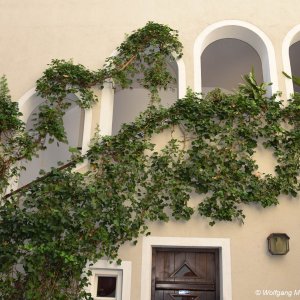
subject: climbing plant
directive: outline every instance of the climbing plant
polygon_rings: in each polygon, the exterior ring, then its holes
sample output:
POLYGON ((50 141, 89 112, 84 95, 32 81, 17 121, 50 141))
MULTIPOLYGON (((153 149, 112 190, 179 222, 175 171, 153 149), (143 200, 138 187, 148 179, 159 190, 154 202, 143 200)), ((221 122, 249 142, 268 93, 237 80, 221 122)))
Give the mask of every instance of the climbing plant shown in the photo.
POLYGON ((126 241, 135 243, 141 234, 149 234, 148 225, 150 221, 189 220, 195 209, 189 206, 191 192, 204 196, 199 201, 197 212, 212 225, 218 221, 244 221, 243 205, 253 203, 266 207, 278 204, 278 197, 281 193, 295 197, 299 191, 300 121, 300 97, 296 93, 287 106, 283 106, 278 94, 266 96, 266 84, 257 84, 253 72, 244 77, 244 82, 233 94, 225 94, 217 89, 204 96, 189 90, 186 95, 169 108, 160 105, 158 91, 175 82, 166 69, 166 60, 172 60, 172 54, 183 55, 177 32, 164 25, 148 23, 145 27, 128 36, 118 49, 118 55, 107 59, 105 66, 97 71, 91 71, 70 61, 54 60, 37 83, 37 92, 47 101, 41 105, 33 133, 27 133, 23 124, 19 119, 20 113, 15 103, 11 102, 5 79, 2 80, 1 101, 1 162, 3 174, 9 174, 5 180, 1 179, 2 192, 7 185, 7 179, 19 171, 11 169, 20 158, 30 159, 37 149, 44 147, 43 140, 48 138, 66 142, 66 135, 63 127, 62 116, 70 104, 65 98, 71 93, 81 94, 76 103, 84 108, 91 107, 97 100, 91 88, 97 86, 101 89, 106 82, 125 88, 129 87, 136 75, 142 73, 140 84, 151 92, 150 106, 130 124, 125 124, 116 136, 103 136, 96 134, 85 157, 78 154, 66 168, 53 168, 51 172, 20 191, 3 196, 0 211, 0 299, 92 299, 84 289, 88 284, 88 272, 84 271, 87 263, 104 257, 113 260, 118 260, 118 250, 126 241), (277 163, 274 175, 260 173, 254 155, 259 142, 273 153, 277 163), (12 151, 15 160, 5 164, 5 142, 11 138, 14 149, 26 149, 25 156, 18 156, 12 151), (85 158, 89 161, 90 166, 88 172, 74 172, 74 167, 85 158), (168 131, 169 137, 161 147, 155 144, 155 136, 168 131), (29 148, 22 139, 29 142, 29 148))
POLYGON ((88 156, 93 170, 92 174, 105 186, 111 187, 110 193, 115 197, 122 199, 126 202, 130 201, 130 207, 138 210, 137 215, 143 220, 145 216, 151 220, 169 220, 166 208, 170 209, 174 218, 188 220, 195 211, 187 205, 192 191, 204 196, 198 207, 199 214, 210 219, 211 226, 217 221, 229 221, 238 220, 243 221, 244 217, 241 204, 256 203, 264 207, 278 204, 278 195, 285 194, 296 197, 299 186, 298 179, 299 171, 299 145, 297 139, 299 135, 299 96, 295 95, 289 106, 284 107, 276 94, 271 97, 266 97, 266 84, 257 85, 253 73, 244 77, 245 82, 236 92, 229 95, 216 89, 204 97, 189 90, 185 98, 179 100, 169 108, 151 106, 131 124, 124 125, 119 134, 113 137, 101 137, 91 146, 88 156), (259 173, 258 165, 253 156, 258 145, 262 140, 265 148, 273 152, 278 164, 275 169, 276 175, 259 173), (174 131, 165 145, 160 151, 152 141, 152 137, 166 130, 174 131), (289 131, 285 129, 287 123, 293 127, 289 131), (174 134, 176 127, 180 134, 174 134), (113 178, 114 186, 109 183, 113 178))
POLYGON ((125 41, 117 49, 117 54, 107 59, 103 68, 95 71, 88 70, 83 65, 64 60, 53 60, 42 76, 37 82, 36 89, 37 94, 43 98, 44 102, 39 105, 39 112, 35 118, 33 130, 29 133, 25 130, 25 123, 19 120, 20 114, 16 103, 11 101, 7 85, 6 79, 2 76, 0 92, 0 118, 1 122, 0 129, 1 142, 0 147, 0 196, 4 192, 12 178, 17 176, 22 166, 19 162, 25 159, 30 160, 40 150, 44 150, 46 139, 51 143, 55 140, 62 142, 67 142, 66 134, 63 124, 63 116, 74 100, 82 108, 86 109, 92 107, 98 100, 92 87, 102 88, 106 82, 122 88, 129 88, 134 78, 139 75, 139 82, 141 86, 149 90, 151 97, 151 103, 159 102, 158 90, 167 88, 176 81, 167 69, 167 64, 182 56, 182 45, 178 39, 178 32, 165 25, 149 22, 146 26, 127 36, 125 41), (70 100, 69 94, 75 94, 79 96, 70 100))

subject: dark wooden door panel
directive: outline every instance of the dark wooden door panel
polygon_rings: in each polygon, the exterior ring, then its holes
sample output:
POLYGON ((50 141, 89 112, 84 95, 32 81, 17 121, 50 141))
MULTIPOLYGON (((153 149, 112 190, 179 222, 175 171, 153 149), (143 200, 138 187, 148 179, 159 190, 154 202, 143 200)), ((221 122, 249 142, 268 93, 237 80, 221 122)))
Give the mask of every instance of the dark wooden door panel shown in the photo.
POLYGON ((219 256, 218 249, 204 249, 198 248, 194 249, 186 248, 153 248, 152 263, 152 300, 219 300, 219 256))
POLYGON ((156 273, 156 277, 161 278, 166 278, 171 274, 174 272, 174 254, 172 251, 171 253, 165 252, 161 252, 159 256, 157 256, 156 273))
POLYGON ((215 300, 216 298, 216 293, 214 292, 206 292, 200 291, 192 293, 189 295, 182 295, 178 294, 178 291, 174 290, 159 290, 155 292, 155 300, 215 300))

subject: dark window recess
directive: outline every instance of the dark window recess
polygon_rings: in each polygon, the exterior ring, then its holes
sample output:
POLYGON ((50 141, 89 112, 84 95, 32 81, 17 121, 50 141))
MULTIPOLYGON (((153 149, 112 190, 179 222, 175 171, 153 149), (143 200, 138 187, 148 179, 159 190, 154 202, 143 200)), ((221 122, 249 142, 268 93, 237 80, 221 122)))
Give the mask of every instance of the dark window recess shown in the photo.
POLYGON ((116 277, 104 276, 98 276, 97 293, 97 297, 115 297, 116 295, 116 287, 117 279, 116 277))

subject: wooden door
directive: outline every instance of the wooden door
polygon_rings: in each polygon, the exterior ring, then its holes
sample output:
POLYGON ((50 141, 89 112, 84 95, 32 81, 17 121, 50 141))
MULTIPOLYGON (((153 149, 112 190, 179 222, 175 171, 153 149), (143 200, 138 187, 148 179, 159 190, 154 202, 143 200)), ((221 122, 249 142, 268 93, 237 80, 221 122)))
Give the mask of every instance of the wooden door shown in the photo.
POLYGON ((153 249, 152 256, 152 285, 151 300, 220 300, 219 285, 219 249, 179 248, 162 248, 158 247, 153 249))

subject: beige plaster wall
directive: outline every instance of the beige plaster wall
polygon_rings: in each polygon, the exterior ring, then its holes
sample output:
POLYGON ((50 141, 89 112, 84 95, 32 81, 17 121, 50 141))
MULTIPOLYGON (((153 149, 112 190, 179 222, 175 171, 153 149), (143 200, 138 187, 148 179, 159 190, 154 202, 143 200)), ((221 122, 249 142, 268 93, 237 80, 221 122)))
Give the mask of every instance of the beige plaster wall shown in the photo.
MULTIPOLYGON (((244 210, 246 217, 244 224, 237 222, 220 222, 213 226, 208 225, 209 220, 197 215, 197 206, 203 197, 193 193, 189 205, 194 208, 196 212, 189 222, 171 220, 167 223, 159 222, 148 224, 152 236, 159 237, 225 238, 230 239, 231 249, 232 287, 232 299, 252 300, 267 297, 267 299, 278 299, 278 296, 257 296, 255 291, 285 291, 294 293, 300 290, 300 271, 299 267, 300 261, 299 251, 300 247, 300 235, 299 231, 300 221, 298 214, 300 210, 300 199, 281 196, 279 205, 267 208, 263 208, 255 204, 239 206, 244 210), (290 238, 290 252, 285 256, 274 256, 269 253, 267 247, 267 237, 273 232, 286 232, 290 238)), ((121 248, 120 255, 123 260, 132 261, 132 281, 131 300, 141 299, 142 248, 143 242, 141 237, 137 245, 133 246, 129 243, 121 248)), ((265 151, 260 141, 254 156, 257 161, 259 173, 267 173, 274 174, 276 162, 271 151, 265 151)), ((162 148, 171 137, 170 132, 164 131, 161 135, 154 137, 151 141, 156 144, 155 152, 162 148)), ((299 294, 292 297, 297 299, 299 294)), ((181 134, 175 131, 175 135, 181 134)))
MULTIPOLYGON (((277 66, 278 70, 282 71, 281 47, 282 41, 287 32, 299 22, 299 9, 300 4, 298 0, 212 0, 208 1, 204 0, 171 1, 167 0, 117 0, 113 1, 103 0, 42 0, 0 0, 0 72, 8 76, 13 96, 17 99, 27 91, 41 75, 47 64, 54 58, 73 58, 75 62, 79 62, 91 68, 98 68, 123 39, 124 34, 142 26, 150 20, 167 24, 180 31, 180 38, 184 45, 184 60, 187 72, 187 84, 193 87, 193 45, 196 38, 208 25, 221 20, 232 19, 242 20, 254 24, 266 33, 271 40, 276 50, 277 66)), ((284 89, 282 77, 280 76, 280 90, 284 89)))
MULTIPOLYGON (((255 295, 255 290, 283 290, 292 291, 300 289, 299 284, 300 273, 299 269, 300 259, 299 253, 300 249, 299 236, 299 231, 300 221, 297 213, 300 208, 299 200, 281 199, 280 206, 264 209, 254 206, 244 207, 244 211, 247 217, 244 225, 233 223, 219 223, 212 227, 209 226, 207 221, 195 215, 189 222, 170 222, 166 224, 158 223, 150 225, 150 229, 153 236, 216 238, 230 238, 231 248, 232 288, 233 300, 248 300, 264 298, 269 299, 279 299, 276 297, 259 297, 255 295), (285 256, 271 256, 267 251, 266 237, 273 232, 287 232, 290 237, 290 252, 285 256)), ((136 247, 128 245, 121 249, 121 259, 133 261, 131 300, 141 300, 140 291, 142 239, 140 239, 136 247)))
MULTIPOLYGON (((184 47, 184 61, 186 69, 187 85, 193 87, 193 48, 196 37, 209 25, 215 22, 228 19, 235 19, 252 23, 263 31, 271 40, 275 48, 280 90, 285 91, 284 81, 281 74, 282 66, 281 48, 283 39, 289 30, 299 23, 300 0, 188 0, 184 1, 174 0, 117 0, 113 1, 103 0, 0 0, 0 74, 7 75, 13 98, 17 99, 34 86, 35 82, 41 75, 49 62, 54 58, 74 59, 74 61, 95 69, 101 67, 104 61, 123 40, 124 34, 143 26, 146 22, 151 20, 166 24, 179 31, 184 47)), ((206 220, 196 216, 186 223, 172 221, 167 224, 151 224, 150 228, 153 236, 207 237, 230 238, 231 244, 233 300, 245 300, 260 299, 254 293, 256 289, 300 290, 300 236, 299 199, 281 198, 279 206, 265 209, 254 206, 244 207, 247 218, 244 225, 233 223, 219 223, 211 228, 206 220), (273 232, 286 232, 290 237, 290 253, 282 257, 269 256, 266 249, 266 237, 273 232)), ((140 300, 140 289, 142 242, 135 246, 125 245, 120 252, 122 259, 132 261, 132 300, 140 300)), ((266 162, 259 154, 257 158, 264 162, 261 167, 267 169, 272 162, 266 162)), ((99 106, 93 116, 99 116, 99 106)), ((267 299, 279 299, 276 297, 267 297, 267 299)), ((200 200, 194 199, 195 203, 200 200)))

